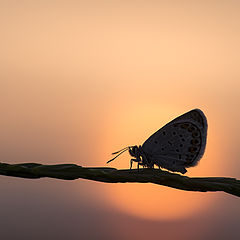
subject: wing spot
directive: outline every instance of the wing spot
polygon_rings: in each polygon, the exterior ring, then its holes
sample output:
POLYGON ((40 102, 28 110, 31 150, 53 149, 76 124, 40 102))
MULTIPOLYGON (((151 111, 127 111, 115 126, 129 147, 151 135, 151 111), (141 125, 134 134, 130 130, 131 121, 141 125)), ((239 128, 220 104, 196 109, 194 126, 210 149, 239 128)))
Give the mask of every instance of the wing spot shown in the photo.
POLYGON ((171 134, 176 135, 176 132, 174 132, 171 134))
POLYGON ((159 142, 155 140, 154 143, 157 144, 159 142))
POLYGON ((162 146, 161 150, 164 151, 164 148, 162 146))
POLYGON ((186 157, 186 161, 187 163, 191 163, 192 161, 191 157, 187 154, 186 157))
POLYGON ((179 137, 183 137, 182 133, 181 135, 180 133, 179 137))
POLYGON ((165 135, 166 135, 166 132, 164 130, 162 134, 165 135))
POLYGON ((192 132, 196 129, 193 127, 189 127, 188 130, 190 132, 192 132))
POLYGON ((172 142, 168 141, 169 145, 173 146, 172 145, 172 142))
POLYGON ((191 144, 195 145, 199 145, 200 141, 197 139, 192 139, 191 142, 191 144))
POLYGON ((189 124, 187 123, 184 124, 183 125, 182 123, 181 128, 186 129, 189 127, 189 124))
POLYGON ((176 149, 176 152, 179 152, 179 149, 176 149))
POLYGON ((199 132, 198 131, 194 131, 192 134, 193 137, 199 137, 199 132))
POLYGON ((178 146, 183 147, 183 144, 181 144, 178 146))
POLYGON ((188 150, 191 154, 192 153, 196 152, 197 148, 195 147, 189 147, 188 150))
POLYGON ((179 154, 179 158, 180 160, 182 156, 180 155, 182 154, 179 154))
POLYGON ((180 139, 183 141, 181 142, 185 142, 185 139, 184 138, 180 139))

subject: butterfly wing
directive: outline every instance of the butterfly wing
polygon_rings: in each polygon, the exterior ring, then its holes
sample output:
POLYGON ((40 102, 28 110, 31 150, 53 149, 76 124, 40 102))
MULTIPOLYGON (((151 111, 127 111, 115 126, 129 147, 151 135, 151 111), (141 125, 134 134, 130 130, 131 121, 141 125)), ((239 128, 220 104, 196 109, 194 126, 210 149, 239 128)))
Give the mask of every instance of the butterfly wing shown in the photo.
POLYGON ((149 161, 161 167, 174 171, 185 173, 186 171, 185 167, 195 166, 201 158, 205 150, 207 134, 207 120, 203 112, 198 109, 194 109, 176 118, 167 124, 152 135, 146 140, 142 146, 142 149, 149 161))

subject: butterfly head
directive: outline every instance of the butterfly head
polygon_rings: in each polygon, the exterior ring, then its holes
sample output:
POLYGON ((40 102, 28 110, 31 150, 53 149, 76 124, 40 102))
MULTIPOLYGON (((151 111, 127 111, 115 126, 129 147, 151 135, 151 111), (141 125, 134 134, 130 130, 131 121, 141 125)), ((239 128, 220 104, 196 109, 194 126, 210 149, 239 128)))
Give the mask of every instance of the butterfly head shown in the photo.
POLYGON ((140 155, 140 151, 139 147, 135 145, 136 146, 130 146, 128 150, 130 155, 133 157, 138 158, 140 155))
POLYGON ((129 154, 134 157, 137 158, 135 157, 139 156, 139 148, 136 146, 128 146, 116 152, 112 153, 113 155, 117 154, 116 156, 108 161, 106 162, 108 163, 114 160, 120 155, 126 151, 129 151, 129 154))
POLYGON ((136 146, 129 146, 122 149, 116 152, 112 153, 113 154, 117 154, 116 156, 107 162, 108 163, 112 161, 118 157, 120 155, 126 151, 130 152, 128 153, 135 159, 131 159, 131 167, 133 161, 138 163, 138 167, 140 165, 147 167, 151 167, 152 166, 146 157, 143 151, 141 146, 134 145, 136 146))

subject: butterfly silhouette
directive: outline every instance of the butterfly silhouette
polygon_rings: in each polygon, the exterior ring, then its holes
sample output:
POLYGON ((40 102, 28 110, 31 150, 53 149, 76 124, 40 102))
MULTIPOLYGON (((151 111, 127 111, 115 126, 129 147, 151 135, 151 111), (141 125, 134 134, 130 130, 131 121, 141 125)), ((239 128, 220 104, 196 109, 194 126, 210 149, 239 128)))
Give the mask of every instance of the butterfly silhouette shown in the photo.
POLYGON ((112 154, 118 154, 112 159, 107 162, 108 163, 112 161, 124 152, 128 150, 130 155, 133 157, 130 162, 130 168, 132 168, 132 163, 137 161, 139 169, 139 165, 149 168, 153 168, 155 164, 159 167, 175 172, 179 172, 183 174, 187 172, 186 168, 192 167, 196 165, 203 155, 205 150, 207 135, 207 120, 203 112, 198 109, 194 109, 176 118, 165 125, 152 135, 141 145, 129 146, 124 148, 112 154))

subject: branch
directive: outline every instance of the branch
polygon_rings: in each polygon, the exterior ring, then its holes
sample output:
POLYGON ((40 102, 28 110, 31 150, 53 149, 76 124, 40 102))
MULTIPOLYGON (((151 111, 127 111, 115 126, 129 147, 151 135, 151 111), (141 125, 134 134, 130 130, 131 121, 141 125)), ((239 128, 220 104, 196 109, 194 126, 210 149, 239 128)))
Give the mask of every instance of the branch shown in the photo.
POLYGON ((128 182, 151 183, 162 185, 178 189, 189 191, 196 191, 203 192, 212 191, 210 192, 221 191, 240 197, 240 181, 234 178, 220 177, 205 177, 199 178, 193 177, 193 178, 157 169, 150 169, 146 168, 137 170, 138 169, 125 170, 127 169, 119 170, 114 168, 94 167, 83 167, 73 164, 44 165, 35 163, 12 164, 0 163, 0 175, 2 175, 33 179, 38 178, 47 177, 68 180, 72 180, 80 178, 103 182, 110 183, 124 183, 128 182))

